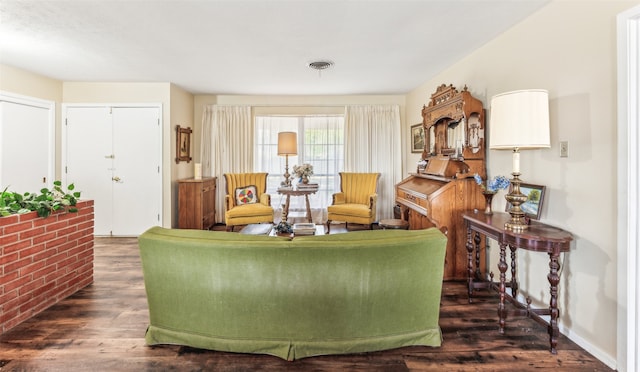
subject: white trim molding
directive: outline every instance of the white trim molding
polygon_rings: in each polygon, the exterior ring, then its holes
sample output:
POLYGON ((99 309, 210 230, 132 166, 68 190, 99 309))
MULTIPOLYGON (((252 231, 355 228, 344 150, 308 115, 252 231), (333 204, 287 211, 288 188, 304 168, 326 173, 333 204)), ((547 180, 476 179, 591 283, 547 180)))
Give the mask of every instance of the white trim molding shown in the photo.
POLYGON ((617 202, 618 212, 617 250, 618 254, 617 267, 618 297, 617 326, 617 366, 613 367, 622 372, 640 371, 639 351, 640 345, 640 321, 639 317, 640 299, 640 277, 638 271, 640 267, 638 251, 640 244, 640 222, 639 218, 640 204, 639 168, 640 164, 640 141, 638 128, 640 124, 640 6, 636 6, 618 15, 617 20, 617 33, 618 131, 618 198, 617 202))

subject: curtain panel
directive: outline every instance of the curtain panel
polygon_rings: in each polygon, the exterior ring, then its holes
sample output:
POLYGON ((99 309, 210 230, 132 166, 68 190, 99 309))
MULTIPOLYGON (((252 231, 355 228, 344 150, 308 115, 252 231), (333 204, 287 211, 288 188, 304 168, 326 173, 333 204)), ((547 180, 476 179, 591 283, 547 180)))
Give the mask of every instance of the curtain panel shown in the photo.
POLYGON ((378 185, 378 197, 377 212, 378 220, 393 218, 393 208, 395 204, 395 185, 402 180, 401 145, 401 130, 399 105, 359 105, 345 107, 345 172, 377 172, 381 174, 378 185))
POLYGON ((208 105, 204 108, 202 123, 201 152, 203 175, 217 177, 218 189, 216 195, 216 205, 219 206, 216 211, 216 222, 224 222, 224 201, 226 193, 226 184, 224 178, 224 173, 236 173, 253 172, 254 146, 254 124, 252 118, 250 106, 240 106, 208 105))

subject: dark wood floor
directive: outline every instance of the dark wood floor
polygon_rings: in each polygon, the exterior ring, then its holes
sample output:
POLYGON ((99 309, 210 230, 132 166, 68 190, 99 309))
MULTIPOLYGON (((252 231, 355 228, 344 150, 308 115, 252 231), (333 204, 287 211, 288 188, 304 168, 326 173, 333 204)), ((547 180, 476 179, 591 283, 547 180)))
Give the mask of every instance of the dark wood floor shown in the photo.
POLYGON ((479 292, 473 305, 468 303, 464 282, 445 282, 443 286, 441 318, 440 323, 443 333, 443 344, 441 348, 410 347, 380 352, 335 356, 314 357, 289 362, 270 356, 226 353, 170 345, 149 347, 145 345, 143 336, 149 320, 136 238, 97 238, 95 246, 95 275, 93 284, 0 337, 0 371, 283 371, 526 371, 550 368, 559 371, 610 371, 612 370, 562 335, 559 340, 557 355, 549 354, 547 329, 530 319, 520 317, 507 320, 506 335, 497 333, 497 295, 486 291, 479 292))

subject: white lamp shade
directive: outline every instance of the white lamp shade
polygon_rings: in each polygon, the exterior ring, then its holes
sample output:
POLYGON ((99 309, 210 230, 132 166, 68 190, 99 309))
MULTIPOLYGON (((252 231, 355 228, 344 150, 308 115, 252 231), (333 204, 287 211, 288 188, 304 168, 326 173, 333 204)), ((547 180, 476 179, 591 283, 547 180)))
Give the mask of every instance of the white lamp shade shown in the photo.
POLYGON ((490 133, 490 149, 507 149, 511 150, 515 148, 523 149, 544 148, 550 148, 549 108, 548 107, 548 91, 539 89, 506 92, 496 95, 491 99, 490 133))
POLYGON ((297 155, 297 136, 296 132, 278 132, 278 155, 297 155))

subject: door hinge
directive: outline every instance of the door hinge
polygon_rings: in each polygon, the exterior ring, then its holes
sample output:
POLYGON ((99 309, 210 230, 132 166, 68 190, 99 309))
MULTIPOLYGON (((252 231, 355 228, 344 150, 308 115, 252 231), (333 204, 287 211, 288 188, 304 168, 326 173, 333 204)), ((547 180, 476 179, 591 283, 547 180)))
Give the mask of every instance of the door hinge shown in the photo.
POLYGON ((68 126, 68 118, 65 118, 65 125, 68 126))
POLYGON ((157 169, 158 173, 160 173, 160 166, 158 166, 157 169))
POLYGON ((65 166, 65 173, 68 173, 68 168, 69 167, 65 166))
POLYGON ((157 217, 158 222, 160 222, 160 214, 158 214, 157 217))

